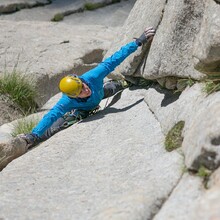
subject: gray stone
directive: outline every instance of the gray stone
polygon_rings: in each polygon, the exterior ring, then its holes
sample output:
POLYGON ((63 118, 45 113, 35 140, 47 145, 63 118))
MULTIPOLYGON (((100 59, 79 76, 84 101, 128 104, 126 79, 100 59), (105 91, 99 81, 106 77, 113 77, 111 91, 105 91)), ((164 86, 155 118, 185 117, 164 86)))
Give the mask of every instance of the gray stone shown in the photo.
POLYGON ((200 103, 204 100, 206 96, 203 91, 203 84, 195 84, 194 86, 188 87, 180 94, 164 89, 158 86, 149 88, 145 96, 145 101, 156 118, 160 123, 163 133, 166 135, 169 131, 177 122, 181 121, 185 121, 185 130, 187 130, 190 122, 194 118, 197 113, 198 108, 199 110, 200 103))
POLYGON ((204 15, 200 31, 196 38, 194 46, 194 50, 193 54, 194 58, 194 64, 196 69, 207 74, 219 74, 220 72, 220 5, 215 2, 216 1, 211 0, 207 0, 206 2, 206 6, 204 15))
POLYGON ((88 24, 92 25, 96 24, 110 26, 117 26, 122 25, 127 17, 129 12, 133 6, 133 5, 136 0, 130 0, 126 1, 122 0, 120 3, 114 4, 114 1, 110 0, 57 0, 48 4, 43 7, 36 7, 29 9, 24 9, 12 14, 3 14, 0 16, 0 20, 26 21, 51 21, 54 17, 54 16, 61 13, 64 17, 62 22, 63 22, 75 25, 88 24), (103 4, 103 6, 108 5, 108 7, 103 7, 99 9, 93 11, 85 10, 85 4, 89 3, 93 4, 98 3, 103 4))
POLYGON ((71 26, 63 24, 30 22, 18 22, 0 21, 0 73, 6 71, 10 72, 14 68, 18 71, 25 74, 33 79, 33 84, 39 93, 39 97, 36 97, 36 100, 40 106, 45 103, 49 98, 58 92, 58 82, 66 74, 75 72, 79 75, 92 68, 99 62, 102 60, 103 54, 109 47, 111 41, 115 35, 114 29, 101 26, 71 26))
MULTIPOLYGON (((106 53, 105 57, 109 56, 110 54, 120 48, 124 44, 132 41, 134 37, 139 37, 143 32, 145 28, 153 26, 155 29, 160 22, 161 17, 165 4, 166 0, 160 1, 162 0, 151 0, 147 1, 143 0, 137 0, 128 17, 124 24, 123 28, 119 31, 117 36, 112 44, 111 49, 106 53)), ((125 75, 140 75, 140 73, 135 73, 138 67, 145 54, 149 49, 149 45, 146 45, 146 47, 141 48, 134 54, 129 56, 120 66, 116 68, 114 72, 109 75, 110 78, 121 78, 125 75)))
POLYGON ((129 13, 133 7, 136 0, 128 0, 124 1, 124 0, 119 3, 110 5, 107 7, 100 8, 93 11, 85 11, 82 13, 76 13, 65 17, 63 21, 65 23, 75 25, 89 25, 93 24, 109 26, 116 27, 120 26, 119 27, 123 26, 123 25, 129 14, 129 13))
POLYGON ((192 219, 192 215, 194 214, 195 210, 196 207, 204 193, 204 188, 202 180, 202 178, 194 176, 188 174, 184 174, 180 181, 171 194, 160 210, 153 219, 156 220, 187 220, 192 219))
POLYGON ((18 137, 13 139, 8 143, 1 143, 0 146, 0 171, 5 167, 6 167, 8 163, 9 163, 13 160, 27 152, 28 149, 26 141, 18 137))
POLYGON ((177 183, 182 174, 183 159, 181 155, 176 152, 167 153, 163 146, 164 137, 157 122, 143 101, 145 90, 130 91, 126 89, 122 94, 120 101, 84 121, 58 133, 50 139, 21 157, 13 161, 1 172, 0 179, 1 196, 0 200, 1 212, 1 217, 9 219, 22 219, 26 218, 39 219, 130 219, 149 219, 156 213, 163 202, 169 195, 173 188, 177 183), (15 212, 15 207, 20 212, 15 212), (23 181, 17 181, 18 177, 23 181))
POLYGON ((204 192, 204 194, 200 199, 198 204, 197 205, 193 214, 192 220, 198 220, 196 219, 207 220, 215 220, 220 219, 219 202, 220 204, 220 181, 219 183, 220 177, 220 169, 218 169, 211 175, 210 180, 208 185, 209 185, 208 189, 204 192))
POLYGON ((184 138, 183 143, 183 149, 185 156, 185 162, 187 167, 194 170, 198 170, 202 165, 211 170, 217 169, 220 164, 220 140, 219 136, 220 122, 219 103, 218 101, 220 97, 220 93, 216 93, 211 95, 201 103, 196 113, 192 119, 187 130, 185 130, 184 138))
POLYGON ((215 185, 220 186, 220 168, 219 168, 215 170, 211 175, 208 182, 207 187, 210 188, 217 186, 215 185))
POLYGON ((1 0, 0 5, 0 16, 2 12, 3 13, 11 13, 19 10, 25 8, 31 8, 36 6, 40 6, 48 4, 52 1, 48 0, 1 0))
POLYGON ((174 0, 169 0, 166 5, 161 23, 158 29, 154 39, 152 43, 151 48, 145 63, 144 62, 144 67, 143 77, 149 79, 155 79, 170 76, 182 77, 183 78, 189 77, 197 79, 202 79, 205 75, 201 74, 201 73, 194 69, 192 56, 193 50, 193 43, 194 39, 198 32, 200 28, 204 7, 204 3, 200 0, 186 1, 182 0, 178 1, 174 0))
POLYGON ((185 163, 188 169, 198 170, 202 165, 212 170, 217 168, 220 164, 219 133, 219 125, 218 121, 220 117, 218 109, 219 107, 218 101, 220 97, 220 93, 215 93, 208 96, 203 92, 203 84, 196 84, 190 88, 187 88, 179 97, 171 92, 159 88, 155 89, 153 88, 149 89, 145 97, 145 101, 159 122, 164 133, 166 135, 171 128, 179 121, 185 121, 185 125, 183 133, 184 138, 183 140, 182 147, 185 157, 185 163))

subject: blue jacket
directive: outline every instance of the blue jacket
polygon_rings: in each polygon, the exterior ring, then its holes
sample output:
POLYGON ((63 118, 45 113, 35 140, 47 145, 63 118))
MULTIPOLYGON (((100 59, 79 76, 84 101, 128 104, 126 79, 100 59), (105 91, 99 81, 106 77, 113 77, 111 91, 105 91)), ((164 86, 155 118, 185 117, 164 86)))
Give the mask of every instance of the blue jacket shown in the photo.
POLYGON ((64 94, 63 94, 61 98, 57 103, 42 119, 38 124, 31 132, 39 137, 43 135, 43 134, 55 121, 61 117, 67 112, 71 111, 72 109, 87 110, 91 110, 95 108, 99 104, 102 99, 104 95, 103 86, 103 79, 111 72, 127 57, 132 53, 137 50, 138 46, 135 42, 131 42, 124 46, 118 51, 116 52, 110 57, 106 59, 93 69, 85 73, 79 77, 86 82, 90 89, 91 89, 92 93, 90 97, 84 101, 78 98, 71 98, 64 94))

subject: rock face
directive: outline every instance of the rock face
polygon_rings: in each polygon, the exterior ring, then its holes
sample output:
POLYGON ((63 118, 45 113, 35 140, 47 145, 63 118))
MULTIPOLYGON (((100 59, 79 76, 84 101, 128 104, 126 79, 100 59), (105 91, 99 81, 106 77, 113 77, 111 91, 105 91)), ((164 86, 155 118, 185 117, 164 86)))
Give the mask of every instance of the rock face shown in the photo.
POLYGON ((193 52, 195 68, 202 72, 209 74, 219 74, 220 70, 220 18, 219 13, 220 9, 220 5, 216 3, 216 2, 212 0, 207 0, 206 3, 205 11, 203 19, 201 26, 201 30, 197 36, 194 47, 194 54, 193 52))
MULTIPOLYGON (((105 57, 109 56, 122 45, 139 36, 147 26, 154 26, 157 31, 152 43, 145 46, 131 56, 110 75, 111 78, 131 77, 154 80, 150 85, 134 86, 118 94, 114 98, 102 101, 101 106, 106 108, 95 115, 63 131, 26 153, 26 148, 7 148, 7 143, 0 143, 1 162, 6 162, 0 176, 0 185, 1 191, 0 204, 1 210, 0 219, 48 219, 141 220, 145 219, 168 220, 196 220, 200 219, 211 220, 220 218, 219 206, 220 186, 220 138, 219 91, 209 95, 204 91, 207 84, 204 80, 208 74, 217 76, 220 72, 219 65, 219 1, 177 0, 152 1, 138 0, 122 28, 112 28, 101 26, 71 26, 63 24, 53 24, 46 22, 18 22, 0 21, 0 50, 1 60, 0 67, 2 72, 6 59, 9 70, 13 67, 19 53, 19 69, 25 70, 29 67, 28 74, 36 80, 36 85, 45 97, 37 101, 42 104, 53 94, 57 92, 57 82, 64 74, 75 71, 81 74, 101 61, 106 50, 110 48, 105 57), (181 148, 169 152, 165 151, 164 143, 171 129, 182 120, 185 128, 178 134, 178 138, 183 140, 181 148), (24 154, 7 165, 6 157, 24 154), (188 77, 201 80, 192 86, 188 77), (184 78, 186 87, 181 85, 179 78, 184 78), (177 88, 183 92, 167 90, 177 88)), ((7 140, 10 135, 14 122, 0 126, 0 140, 7 140)), ((43 106, 42 112, 50 109, 59 98, 60 93, 43 106)), ((213 86, 219 87, 218 81, 213 86)))
POLYGON ((181 220, 194 219, 191 217, 195 214, 195 210, 197 207, 197 205, 203 195, 203 186, 201 178, 185 174, 181 179, 181 180, 177 186, 174 190, 169 198, 165 203, 159 213, 155 216, 154 220, 162 220, 166 219, 173 220, 177 220, 175 219, 181 220))
POLYGON ((143 52, 140 54, 136 54, 128 59, 118 68, 112 73, 111 77, 119 78, 123 75, 141 76, 147 79, 158 79, 171 76, 182 77, 191 77, 197 79, 201 79, 206 76, 194 69, 192 56, 193 52, 194 39, 199 32, 204 11, 204 2, 196 0, 192 1, 158 1, 148 1, 145 4, 142 0, 138 0, 135 5, 124 25, 123 30, 117 39, 113 43, 110 51, 105 55, 107 56, 122 43, 132 39, 134 37, 138 37, 143 31, 144 27, 151 26, 157 27, 157 32, 152 43, 150 50, 148 46, 142 50, 146 52, 143 58, 143 52), (141 60, 143 63, 141 68, 137 69, 141 60))
MULTIPOLYGON (((122 29, 114 40, 110 49, 105 56, 106 57, 110 56, 113 52, 120 48, 123 44, 127 43, 135 37, 139 37, 143 32, 146 27, 152 26, 156 28, 160 22, 163 10, 166 4, 166 0, 151 0, 147 1, 143 0, 137 0, 124 25, 122 29)), ((141 49, 143 50, 139 52, 132 55, 123 62, 120 66, 116 68, 114 72, 110 74, 109 78, 120 78, 124 75, 137 75, 136 71, 140 63, 143 58, 145 52, 149 50, 149 44, 145 47, 141 49)))
POLYGON ((143 96, 147 90, 131 91, 127 90, 122 93, 120 101, 92 117, 56 135, 46 142, 10 163, 1 173, 0 177, 1 193, 0 203, 1 209, 1 217, 11 219, 22 219, 30 216, 34 219, 42 218, 47 219, 58 219, 62 218, 73 219, 150 219, 157 211, 178 181, 181 176, 183 160, 182 156, 177 152, 167 153, 163 146, 164 136, 160 129, 160 125, 143 101, 143 96), (18 198, 11 205, 11 198, 18 198), (18 178, 22 176, 22 181, 13 181, 18 178), (19 212, 13 211, 16 206, 19 212))
POLYGON ((0 20, 26 21, 49 21, 53 20, 56 15, 61 15, 60 19, 65 23, 70 23, 74 25, 89 24, 97 24, 111 26, 121 26, 126 18, 133 5, 136 0, 116 0, 118 1, 110 0, 62 0, 50 1, 49 0, 50 4, 42 4, 38 1, 39 4, 35 5, 34 2, 36 1, 26 1, 22 0, 17 2, 13 1, 10 3, 7 1, 0 2, 0 13, 2 13, 0 20), (97 6, 102 8, 94 11, 88 9, 97 6), (8 14, 2 12, 6 10, 7 7, 8 14), (45 7, 39 7, 43 5, 45 7), (17 13, 11 13, 15 11, 17 13))
POLYGON ((42 6, 51 3, 51 0, 19 0, 2 0, 0 4, 0 14, 5 13, 11 13, 20 10, 24 8, 30 8, 38 6, 42 6))
POLYGON ((194 39, 200 28, 201 21, 204 9, 204 5, 203 1, 197 0, 189 1, 179 0, 181 1, 169 0, 166 5, 164 11, 163 18, 157 32, 155 40, 153 41, 151 49, 148 55, 148 59, 146 61, 143 76, 146 78, 150 78, 154 79, 168 76, 189 77, 201 79, 203 75, 201 73, 194 69, 193 64, 192 56, 193 50, 193 43, 194 39))
POLYGON ((36 100, 40 106, 46 102, 50 97, 58 92, 58 87, 53 85, 58 85, 59 80, 66 74, 74 72, 80 74, 90 69, 102 60, 102 53, 109 48, 110 42, 114 36, 114 29, 101 26, 76 26, 74 27, 63 24, 45 23, 15 22, 2 21, 0 24, 0 31, 1 37, 5 42, 0 44, 0 72, 4 73, 6 65, 6 71, 11 71, 16 66, 17 71, 26 74, 35 79, 34 85, 39 93, 39 97, 36 100))

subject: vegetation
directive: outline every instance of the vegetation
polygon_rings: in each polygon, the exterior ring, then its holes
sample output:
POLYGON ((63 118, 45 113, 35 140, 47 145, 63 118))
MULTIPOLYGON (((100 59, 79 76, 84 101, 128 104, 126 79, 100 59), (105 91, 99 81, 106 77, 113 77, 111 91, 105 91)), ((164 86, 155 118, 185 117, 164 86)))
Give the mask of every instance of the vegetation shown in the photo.
POLYGON ((25 133, 24 134, 30 133, 35 126, 36 126, 39 121, 39 119, 37 118, 27 119, 23 118, 25 119, 18 120, 14 126, 13 130, 11 135, 14 137, 15 137, 19 134, 25 133))
POLYGON ((85 3, 84 8, 86 10, 95 10, 99 8, 103 7, 110 4, 118 3, 122 0, 112 0, 111 3, 105 4, 107 3, 100 3, 102 2, 98 3, 90 3, 92 2, 85 3))
POLYGON ((210 176, 212 173, 212 171, 201 165, 196 175, 202 178, 203 179, 203 183, 205 188, 208 189, 208 184, 210 176))
POLYGON ((10 72, 12 73, 5 73, 0 79, 0 94, 7 95, 11 101, 12 101, 19 107, 21 111, 24 115, 32 113, 36 111, 37 105, 35 101, 37 94, 35 90, 31 84, 31 81, 27 80, 27 77, 15 71, 10 72))
POLYGON ((190 78, 186 78, 188 79, 179 79, 177 83, 178 85, 178 90, 175 92, 182 92, 188 85, 190 87, 194 85, 196 81, 190 78))
POLYGON ((209 95, 210 94, 214 92, 220 91, 220 80, 207 80, 205 83, 204 91, 209 95))
POLYGON ((86 10, 94 10, 102 7, 105 5, 102 3, 93 3, 87 2, 89 3, 85 3, 84 8, 86 10))
POLYGON ((199 177, 204 177, 202 178, 209 177, 211 173, 212 172, 203 166, 201 166, 198 171, 197 174, 199 177))
POLYGON ((155 82, 153 80, 149 80, 142 78, 140 78, 138 84, 139 86, 146 87, 150 86, 155 82))
POLYGON ((179 121, 168 133, 165 139, 165 149, 170 152, 177 148, 181 147, 183 139, 182 136, 182 131, 184 127, 185 123, 184 121, 179 121))
POLYGON ((54 22, 62 21, 64 18, 64 14, 62 13, 59 13, 55 14, 53 18, 50 20, 54 22))

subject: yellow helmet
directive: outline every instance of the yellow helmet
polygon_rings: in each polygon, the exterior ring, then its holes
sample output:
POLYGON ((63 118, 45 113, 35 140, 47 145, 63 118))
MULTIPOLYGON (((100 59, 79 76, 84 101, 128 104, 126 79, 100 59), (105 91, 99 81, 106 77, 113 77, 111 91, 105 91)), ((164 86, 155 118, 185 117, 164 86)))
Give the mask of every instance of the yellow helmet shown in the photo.
POLYGON ((71 76, 67 76, 63 78, 62 78, 59 84, 59 88, 61 92, 65 93, 66 95, 70 97, 75 98, 79 95, 82 89, 82 82, 78 77, 74 75, 69 75, 71 76))

